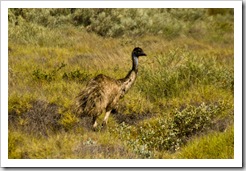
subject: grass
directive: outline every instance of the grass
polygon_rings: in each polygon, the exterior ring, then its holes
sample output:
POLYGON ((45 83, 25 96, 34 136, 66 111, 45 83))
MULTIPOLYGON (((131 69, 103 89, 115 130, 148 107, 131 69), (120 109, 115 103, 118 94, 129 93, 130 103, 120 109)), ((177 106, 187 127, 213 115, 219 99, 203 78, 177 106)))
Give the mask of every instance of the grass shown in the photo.
MULTIPOLYGON (((229 9, 155 9, 157 11, 136 9, 9 9, 9 42, 8 46, 9 54, 8 61, 9 65, 8 84, 9 136, 8 141, 9 149, 9 158, 103 158, 203 158, 234 158, 234 136, 233 126, 234 114, 234 67, 233 30, 233 12, 229 9), (98 74, 102 73, 114 78, 121 78, 125 76, 131 67, 131 51, 136 46, 141 46, 148 56, 139 59, 139 73, 136 83, 119 103, 115 112, 110 115, 108 129, 95 132, 90 129, 90 118, 81 119, 74 113, 73 108, 75 98, 84 87, 88 81, 98 74), (165 26, 160 20, 164 15, 166 19, 165 26), (130 14, 134 14, 134 18, 128 18, 130 14), (104 25, 105 21, 109 22, 108 27, 104 25), (149 20, 140 20, 140 16, 149 20)), ((99 122, 103 119, 101 115, 99 122)))
POLYGON ((200 137, 193 140, 188 144, 184 147, 178 155, 177 154, 178 158, 193 159, 233 159, 234 157, 234 132, 233 128, 229 128, 229 129, 222 133, 216 133, 218 132, 211 133, 203 137, 200 137))

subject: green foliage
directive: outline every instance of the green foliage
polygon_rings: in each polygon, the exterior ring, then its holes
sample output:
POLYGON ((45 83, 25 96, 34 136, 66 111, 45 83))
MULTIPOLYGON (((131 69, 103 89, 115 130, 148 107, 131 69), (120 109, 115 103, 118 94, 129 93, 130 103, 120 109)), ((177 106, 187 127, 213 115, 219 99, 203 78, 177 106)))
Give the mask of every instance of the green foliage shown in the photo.
POLYGON ((121 140, 126 142, 127 146, 129 146, 134 153, 135 153, 141 158, 153 158, 152 151, 147 148, 147 145, 143 144, 140 143, 138 138, 133 138, 132 135, 133 132, 136 131, 133 126, 128 125, 124 122, 119 125, 113 130, 111 131, 118 135, 118 138, 122 139, 121 140))
MULTIPOLYGON (((217 72, 215 76, 216 80, 219 80, 218 87, 220 87, 224 89, 231 90, 229 91, 234 92, 234 73, 233 69, 221 69, 218 71, 217 72)), ((215 82, 214 80, 213 82, 215 82)))
POLYGON ((217 62, 208 58, 205 56, 196 55, 189 50, 178 48, 173 50, 171 49, 168 53, 157 56, 153 59, 152 59, 155 64, 155 68, 150 70, 148 66, 144 66, 142 69, 145 74, 139 78, 139 82, 142 82, 138 86, 139 90, 144 92, 148 92, 148 96, 152 99, 158 99, 161 97, 165 98, 174 97, 178 96, 184 91, 200 84, 207 85, 215 85, 222 88, 229 90, 233 93, 234 81, 233 68, 217 68, 217 62))
POLYGON ((18 147, 23 146, 24 146, 26 142, 25 141, 25 136, 24 138, 22 134, 19 134, 15 132, 11 132, 11 134, 9 134, 8 139, 8 158, 12 159, 16 159, 25 158, 25 152, 24 152, 18 147))
POLYGON ((68 72, 65 72, 62 77, 62 78, 66 80, 74 80, 78 82, 83 82, 87 80, 91 77, 91 74, 87 73, 89 72, 79 70, 78 68, 77 70, 66 73, 68 72))
POLYGON ((9 95, 8 104, 8 111, 10 112, 14 112, 18 115, 22 114, 20 113, 26 112, 29 108, 30 110, 31 106, 30 101, 33 99, 29 96, 25 95, 20 95, 15 93, 10 96, 9 95))
POLYGON ((38 80, 42 80, 51 81, 55 79, 55 76, 53 72, 46 74, 48 73, 43 72, 39 69, 33 71, 33 76, 38 80))
POLYGON ((68 64, 66 64, 62 62, 58 67, 50 71, 43 71, 39 69, 34 70, 32 74, 35 80, 40 81, 45 81, 49 82, 61 79, 62 78, 63 80, 70 81, 83 82, 89 79, 92 76, 88 72, 77 69, 73 71, 67 72, 63 72, 61 77, 59 78, 58 72, 67 65, 68 64))
POLYGON ((160 151, 164 151, 162 150, 173 152, 177 151, 193 137, 196 135, 204 134, 210 130, 214 130, 217 126, 216 118, 220 118, 222 114, 230 108, 226 103, 221 102, 216 105, 212 104, 205 105, 204 103, 196 107, 196 106, 189 105, 181 110, 176 109, 170 113, 170 117, 165 118, 165 117, 158 118, 156 121, 150 123, 146 123, 135 129, 131 126, 127 126, 124 122, 115 130, 119 133, 119 137, 123 140, 125 140, 130 147, 135 150, 135 152, 144 158, 152 158, 155 150, 160 151))
POLYGON ((207 8, 208 15, 212 16, 213 15, 222 15, 231 14, 231 16, 234 12, 233 9, 223 8, 209 8, 208 10, 207 8))
POLYGON ((26 26, 34 32, 21 32, 29 34, 28 39, 32 36, 38 34, 37 31, 41 31, 45 27, 52 28, 61 27, 66 24, 70 24, 76 26, 81 26, 85 27, 87 31, 93 31, 99 35, 108 37, 131 36, 140 36, 146 34, 153 34, 162 36, 166 38, 171 39, 184 35, 197 37, 209 35, 214 35, 211 40, 220 41, 224 41, 220 37, 226 36, 228 32, 233 30, 233 13, 231 13, 231 9, 224 9, 222 10, 226 17, 223 15, 214 15, 214 13, 222 13, 207 9, 9 9, 9 20, 10 26, 17 26, 22 25, 24 21, 27 22, 26 26), (231 19, 228 21, 228 17, 231 19), (32 25, 28 24, 32 22, 32 25))
POLYGON ((211 133, 206 136, 199 137, 194 140, 186 145, 177 155, 178 158, 187 159, 214 159, 218 158, 223 159, 233 159, 234 157, 234 129, 232 128, 227 128, 229 129, 224 132, 220 133, 216 132, 211 133))
POLYGON ((43 71, 42 71, 39 69, 33 71, 33 75, 35 79, 40 80, 44 80, 49 82, 56 79, 57 72, 62 69, 62 68, 66 66, 66 64, 62 63, 60 63, 62 64, 58 67, 52 70, 51 72, 47 73, 43 71))
POLYGON ((54 28, 63 24, 68 24, 70 20, 70 16, 73 9, 69 9, 63 8, 64 9, 55 8, 51 9, 53 8, 33 8, 29 9, 21 8, 15 8, 13 9, 9 9, 9 21, 14 24, 17 25, 19 24, 20 19, 22 19, 28 22, 37 24, 38 25, 46 26, 54 28))
POLYGON ((62 115, 60 120, 58 121, 61 126, 67 131, 73 128, 76 124, 77 123, 79 122, 79 119, 73 114, 69 112, 62 112, 62 114, 60 115, 62 115))

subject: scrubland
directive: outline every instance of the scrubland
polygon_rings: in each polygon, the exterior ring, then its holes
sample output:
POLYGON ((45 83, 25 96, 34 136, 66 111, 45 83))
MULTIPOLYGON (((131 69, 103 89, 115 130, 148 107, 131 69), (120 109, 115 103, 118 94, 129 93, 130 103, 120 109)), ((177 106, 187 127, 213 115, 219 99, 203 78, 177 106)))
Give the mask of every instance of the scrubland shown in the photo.
MULTIPOLYGON (((87 158, 100 159, 110 158, 115 159, 123 158, 184 159, 227 159, 234 158, 234 56, 234 18, 233 9, 9 9, 8 43, 8 154, 10 159, 83 159, 87 158), (139 59, 139 70, 138 77, 134 85, 120 102, 110 117, 108 125, 106 130, 92 131, 90 127, 91 118, 79 118, 74 112, 74 106, 75 98, 90 79, 101 73, 117 79, 124 77, 131 68, 131 50, 137 46, 141 47, 148 56, 139 59)), ((104 118, 102 114, 99 123, 104 118)))

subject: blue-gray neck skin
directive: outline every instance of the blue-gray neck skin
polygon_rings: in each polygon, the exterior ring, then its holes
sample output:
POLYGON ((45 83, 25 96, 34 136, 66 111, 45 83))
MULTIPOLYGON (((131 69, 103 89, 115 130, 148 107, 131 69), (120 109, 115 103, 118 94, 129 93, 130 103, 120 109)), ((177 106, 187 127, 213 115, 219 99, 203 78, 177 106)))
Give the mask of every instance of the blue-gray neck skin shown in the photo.
POLYGON ((121 83, 121 97, 120 95, 121 99, 123 97, 126 92, 127 94, 127 92, 134 83, 137 77, 138 67, 138 57, 132 53, 132 59, 133 65, 132 63, 132 68, 128 73, 125 78, 123 78, 119 80, 121 83))
POLYGON ((138 58, 133 52, 132 55, 132 62, 133 62, 132 66, 132 70, 137 71, 138 69, 138 58))

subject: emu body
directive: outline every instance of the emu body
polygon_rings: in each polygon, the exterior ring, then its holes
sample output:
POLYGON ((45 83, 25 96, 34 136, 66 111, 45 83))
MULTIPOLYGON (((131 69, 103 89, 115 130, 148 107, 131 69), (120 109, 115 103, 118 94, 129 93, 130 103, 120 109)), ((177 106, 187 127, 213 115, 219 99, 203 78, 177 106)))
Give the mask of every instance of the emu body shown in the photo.
POLYGON ((132 68, 125 77, 121 79, 117 79, 111 78, 102 74, 97 76, 89 82, 84 90, 78 95, 76 99, 77 113, 81 116, 92 116, 92 123, 94 129, 97 125, 97 117, 103 113, 106 113, 103 121, 103 125, 106 125, 110 114, 112 109, 114 109, 119 99, 123 97, 134 83, 137 77, 138 68, 138 57, 141 56, 146 56, 146 55, 141 48, 137 47, 132 52, 132 68))

